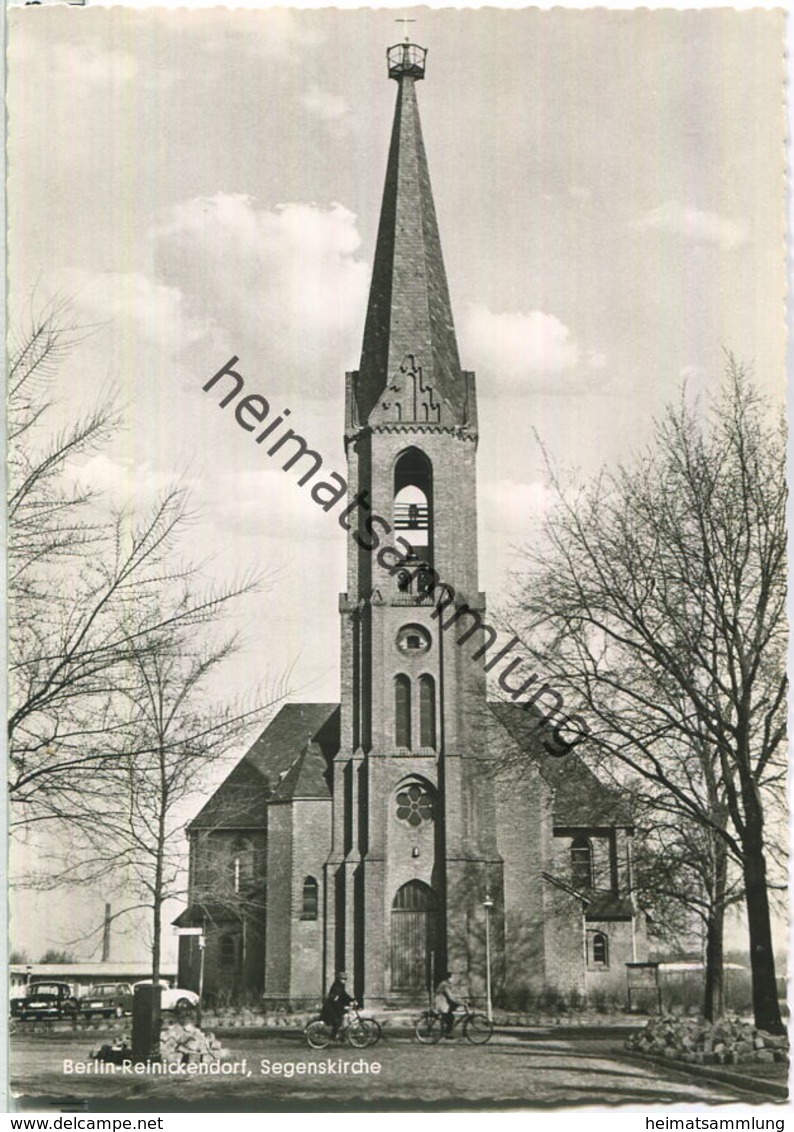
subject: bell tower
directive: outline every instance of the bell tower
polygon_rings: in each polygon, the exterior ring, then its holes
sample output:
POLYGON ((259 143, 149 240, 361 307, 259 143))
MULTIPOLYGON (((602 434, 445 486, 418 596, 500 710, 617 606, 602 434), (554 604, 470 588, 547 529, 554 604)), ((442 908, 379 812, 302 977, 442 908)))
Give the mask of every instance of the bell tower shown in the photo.
POLYGON ((502 867, 496 846, 495 813, 486 739, 486 690, 483 660, 473 658, 482 645, 485 598, 478 588, 475 460, 478 436, 474 374, 461 368, 416 95, 416 84, 424 78, 427 51, 407 39, 387 50, 388 74, 398 87, 359 370, 347 374, 345 439, 350 500, 359 499, 358 527, 349 540, 347 592, 340 596, 342 667, 340 751, 334 762, 333 845, 326 866, 326 986, 337 969, 346 968, 356 995, 370 1002, 424 1002, 428 987, 452 968, 479 994, 484 977, 480 916, 486 893, 495 901, 494 924, 501 924, 502 867))

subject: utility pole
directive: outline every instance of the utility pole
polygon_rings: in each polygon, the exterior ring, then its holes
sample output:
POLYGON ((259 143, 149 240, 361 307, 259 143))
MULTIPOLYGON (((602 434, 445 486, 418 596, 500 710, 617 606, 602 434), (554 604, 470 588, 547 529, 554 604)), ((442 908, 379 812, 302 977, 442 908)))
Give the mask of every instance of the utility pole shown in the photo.
POLYGON ((103 931, 102 962, 108 962, 110 958, 110 939, 111 917, 111 904, 106 902, 105 907, 103 931))

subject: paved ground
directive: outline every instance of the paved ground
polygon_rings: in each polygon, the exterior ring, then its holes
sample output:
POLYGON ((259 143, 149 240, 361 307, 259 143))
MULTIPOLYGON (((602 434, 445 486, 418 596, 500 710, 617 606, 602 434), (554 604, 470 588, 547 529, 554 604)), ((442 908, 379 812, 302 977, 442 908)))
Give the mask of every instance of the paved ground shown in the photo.
POLYGON ((64 1073, 64 1061, 88 1061, 91 1038, 13 1036, 11 1052, 12 1086, 20 1107, 43 1109, 48 1103, 59 1110, 66 1104, 104 1111, 253 1111, 353 1109, 451 1108, 492 1106, 525 1107, 622 1104, 638 1108, 675 1103, 735 1103, 748 1098, 723 1085, 695 1082, 664 1068, 629 1064, 596 1040, 496 1035, 488 1046, 474 1047, 460 1040, 429 1048, 409 1039, 392 1037, 370 1050, 358 1051, 340 1045, 321 1052, 310 1050, 296 1037, 237 1038, 224 1041, 229 1053, 226 1067, 236 1069, 223 1077, 137 1076, 123 1073, 79 1075, 64 1073))

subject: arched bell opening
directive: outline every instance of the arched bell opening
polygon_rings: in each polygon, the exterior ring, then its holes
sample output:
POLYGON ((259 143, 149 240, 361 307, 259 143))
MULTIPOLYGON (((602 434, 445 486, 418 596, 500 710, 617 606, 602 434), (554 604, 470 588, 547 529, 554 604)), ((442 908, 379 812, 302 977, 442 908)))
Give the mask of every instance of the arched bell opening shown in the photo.
POLYGON ((403 539, 410 543, 413 551, 411 560, 417 563, 426 563, 431 566, 433 561, 433 509, 432 466, 428 457, 418 448, 412 447, 405 450, 397 459, 394 471, 393 526, 403 539))

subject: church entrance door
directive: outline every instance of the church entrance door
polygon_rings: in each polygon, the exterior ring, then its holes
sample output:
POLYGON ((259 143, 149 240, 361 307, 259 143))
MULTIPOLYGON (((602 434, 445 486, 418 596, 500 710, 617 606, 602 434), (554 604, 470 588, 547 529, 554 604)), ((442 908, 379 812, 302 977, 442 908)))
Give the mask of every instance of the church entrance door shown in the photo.
POLYGON ((432 977, 431 966, 431 955, 435 948, 436 925, 436 899, 431 887, 419 881, 412 881, 400 887, 393 901, 391 916, 391 991, 425 991, 432 977))

